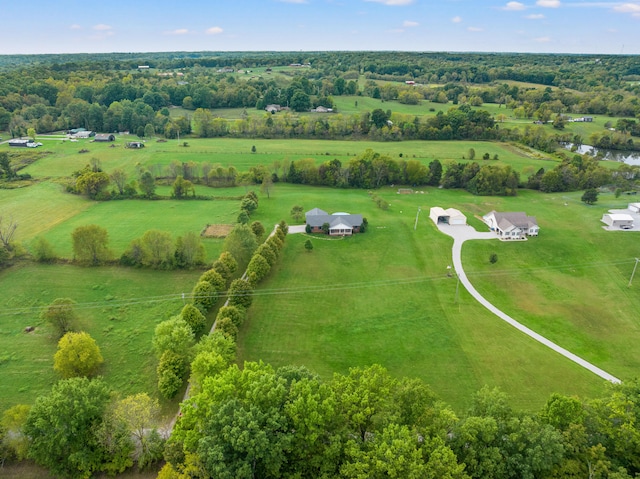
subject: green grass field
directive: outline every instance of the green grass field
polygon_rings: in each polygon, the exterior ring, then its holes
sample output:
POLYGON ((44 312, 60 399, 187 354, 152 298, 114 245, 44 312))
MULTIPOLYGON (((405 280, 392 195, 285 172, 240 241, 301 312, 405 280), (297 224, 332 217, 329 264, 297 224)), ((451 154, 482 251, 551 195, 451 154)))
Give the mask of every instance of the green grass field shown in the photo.
MULTIPOLYGON (((297 140, 223 139, 189 139, 187 148, 181 146, 183 141, 172 140, 162 143, 149 140, 143 150, 130 150, 122 147, 127 138, 118 137, 115 149, 100 143, 75 143, 46 140, 45 149, 52 153, 22 170, 38 179, 47 178, 66 177, 88 164, 91 158, 97 158, 106 173, 120 167, 133 177, 137 163, 150 168, 162 169, 173 161, 219 164, 225 167, 233 166, 239 171, 245 171, 256 165, 271 165, 276 161, 312 158, 318 163, 336 158, 345 164, 353 157, 360 154, 369 148, 395 158, 416 159, 424 163, 437 159, 443 162, 449 160, 461 161, 470 148, 474 148, 479 159, 486 152, 493 156, 497 154, 501 162, 510 164, 518 171, 531 164, 533 158, 553 161, 546 155, 537 153, 532 155, 506 144, 477 141, 410 141, 400 142, 297 140), (89 149, 88 153, 78 154, 81 148, 89 149), (256 146, 256 153, 251 152, 252 146, 256 146)), ((201 190, 196 186, 197 194, 217 194, 201 190)), ((8 151, 9 146, 0 146, 0 151, 8 151)))
MULTIPOLYGON (((121 255, 133 239, 142 237, 147 230, 154 229, 170 232, 176 238, 190 231, 198 233, 208 224, 233 224, 239 212, 239 201, 180 201, 176 200, 156 201, 133 200, 96 203, 68 220, 63 222, 41 235, 56 247, 56 254, 66 258, 72 257, 71 233, 78 227, 97 223, 108 231, 110 240, 110 247, 117 256, 121 255)), ((222 239, 202 239, 210 261, 214 259, 222 252, 222 239)))
POLYGON ((639 234, 604 230, 599 218, 610 208, 626 207, 625 198, 614 199, 613 195, 602 195, 598 204, 590 207, 580 203, 580 193, 560 195, 536 195, 525 193, 510 201, 495 200, 493 206, 499 209, 524 210, 536 216, 541 226, 541 237, 519 244, 473 242, 464 248, 464 260, 479 291, 492 301, 533 329, 622 379, 636 378, 640 365, 636 345, 640 338, 640 282, 627 287, 638 252, 639 234), (500 258, 498 264, 490 265, 486 260, 491 252, 496 252, 500 258))
MULTIPOLYGON (((313 239, 314 249, 308 254, 303 246, 305 236, 289 235, 283 259, 260 289, 240 334, 239 346, 242 360, 262 359, 275 365, 302 364, 328 378, 334 371, 344 372, 351 366, 381 363, 395 374, 423 378, 443 399, 461 409, 466 406, 471 393, 485 384, 501 387, 512 396, 515 404, 526 409, 539 408, 551 392, 595 396, 602 391, 604 381, 526 337, 490 314, 463 290, 455 303, 456 280, 446 277, 447 265, 451 264, 451 239, 441 234, 428 219, 429 206, 459 207, 479 229, 481 224, 473 215, 499 208, 529 212, 567 219, 572 226, 585 222, 586 242, 599 233, 600 210, 582 205, 575 197, 566 199, 572 206, 564 207, 565 198, 531 193, 515 198, 475 197, 462 192, 429 189, 423 194, 400 196, 389 188, 378 192, 392 204, 387 212, 378 209, 365 192, 307 188, 300 192, 282 187, 273 202, 289 196, 307 209, 317 206, 329 211, 344 210, 363 213, 370 221, 368 233, 343 240, 313 239), (417 208, 423 207, 417 231, 413 230, 417 208), (546 210, 528 206, 549 203, 546 210), (586 211, 576 216, 573 208, 586 211)), ((512 276, 497 275, 498 281, 482 272, 489 267, 488 254, 495 250, 500 258, 496 268, 509 270, 510 256, 503 259, 502 249, 535 247, 537 242, 556 236, 544 216, 540 216, 541 236, 525 243, 478 242, 466 244, 463 251, 473 279, 498 305, 519 319, 523 312, 516 301, 504 301, 511 295, 521 300, 531 288, 543 287, 549 280, 544 270, 532 276, 524 276, 518 284, 530 284, 521 295, 511 289, 512 276)), ((635 331, 640 321, 632 315, 638 304, 627 296, 615 297, 597 296, 597 311, 613 308, 630 311, 621 322, 634 325, 628 330, 621 325, 618 332, 591 338, 591 342, 579 348, 573 335, 580 325, 563 329, 551 339, 623 378, 632 377, 633 368, 640 360, 634 350, 604 358, 597 350, 620 347, 615 337, 626 334, 628 343, 638 340, 635 331), (592 355, 586 352, 598 341, 602 342, 592 355)), ((569 298, 556 303, 557 295, 551 295, 544 305, 552 305, 557 317, 573 306, 579 311, 589 309, 597 278, 584 279, 590 288, 575 290, 569 298)), ((575 237, 556 238, 554 245, 562 245, 555 262, 570 265, 583 259, 584 245, 575 237)), ((638 241, 634 235, 621 239, 626 248, 638 241)))
POLYGON ((110 267, 88 268, 60 265, 42 265, 24 264, 0 271, 0 289, 3 293, 0 300, 0 379, 3 385, 0 389, 0 411, 19 403, 31 404, 38 395, 46 393, 57 378, 52 366, 57 343, 50 326, 39 318, 41 308, 57 298, 68 297, 74 300, 79 318, 78 329, 86 331, 97 341, 106 362, 101 373, 113 390, 125 395, 140 392, 156 393, 155 369, 157 364, 152 351, 151 340, 156 324, 178 313, 182 307, 181 293, 191 291, 200 272, 169 272, 110 267), (36 330, 30 334, 23 331, 26 326, 35 326, 36 330))
MULTIPOLYGON (((241 359, 261 359, 276 364, 305 364, 325 377, 353 366, 379 362, 396 374, 423 378, 447 401, 462 409, 473 392, 485 384, 501 386, 520 408, 535 409, 554 391, 593 396, 601 391, 603 381, 525 337, 486 312, 463 291, 455 302, 455 280, 446 277, 452 240, 440 234, 428 220, 429 206, 459 207, 479 229, 481 223, 472 216, 495 209, 524 210, 539 217, 542 236, 522 244, 470 243, 464 248, 465 261, 478 288, 492 300, 526 324, 623 379, 631 376, 639 364, 632 347, 639 325, 632 313, 638 309, 637 289, 624 290, 637 240, 635 233, 605 235, 598 222, 603 212, 624 202, 605 195, 595 207, 583 206, 578 193, 551 196, 523 190, 517 198, 474 197, 464 192, 426 188, 422 194, 399 196, 393 187, 376 192, 391 203, 388 211, 379 210, 366 191, 306 187, 275 183, 269 199, 263 196, 253 219, 261 221, 267 229, 289 215, 292 205, 362 213, 370 220, 370 232, 343 241, 314 240, 314 252, 306 253, 301 235, 288 238, 283 259, 262 287, 240 335, 241 359), (604 265, 574 267, 581 275, 545 268, 552 257, 559 268, 591 262, 604 265), (495 249, 501 260, 489 267, 487 257, 495 249), (418 206, 424 208, 416 232, 412 230, 418 206), (606 287, 599 288, 599 279, 606 278, 606 287)), ((190 140, 187 149, 176 141, 148 142, 144 150, 125 150, 119 137, 116 149, 101 144, 47 140, 43 149, 52 152, 25 169, 38 181, 32 186, 14 190, 0 190, 0 210, 19 220, 17 240, 28 246, 38 235, 49 239, 59 256, 71 257, 71 232, 79 225, 98 224, 106 228, 116 256, 148 229, 168 230, 175 237, 189 231, 199 232, 207 223, 231 223, 238 216, 238 200, 190 201, 128 201, 94 202, 64 192, 59 181, 87 163, 92 156, 100 159, 105 172, 121 166, 132 175, 138 162, 149 167, 177 160, 234 165, 239 171, 276 161, 313 158, 318 162, 338 158, 345 163, 368 147, 395 158, 417 159, 426 163, 435 159, 460 161, 472 146, 479 157, 486 152, 501 158, 489 164, 509 164, 521 173, 555 164, 548 156, 509 145, 484 142, 412 142, 392 143, 304 140, 190 140), (86 154, 77 153, 83 146, 91 150, 86 154)), ((69 296, 81 303, 100 302, 101 307, 81 310, 88 331, 98 340, 107 361, 104 374, 116 390, 126 393, 142 390, 155 392, 154 361, 148 352, 154 324, 176 312, 180 304, 114 306, 116 299, 143 298, 191 290, 198 272, 165 272, 107 268, 24 265, 0 273, 5 308, 36 308, 6 317, 0 334, 0 379, 10 378, 11 388, 0 400, 0 410, 16 402, 30 402, 56 379, 50 366, 55 346, 45 328, 27 336, 24 326, 37 324, 39 308, 55 298, 69 296)), ((245 188, 210 189, 197 184, 196 193, 223 196, 243 195, 245 188)), ((209 260, 216 257, 222 249, 222 240, 206 240, 209 260)), ((161 186, 158 192, 167 195, 170 187, 161 186)))

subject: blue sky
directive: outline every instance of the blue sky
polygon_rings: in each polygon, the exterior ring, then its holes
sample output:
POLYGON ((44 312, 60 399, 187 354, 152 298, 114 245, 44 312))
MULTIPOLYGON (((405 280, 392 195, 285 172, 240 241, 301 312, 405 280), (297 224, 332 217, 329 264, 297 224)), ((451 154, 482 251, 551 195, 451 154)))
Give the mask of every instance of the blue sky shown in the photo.
POLYGON ((112 0, 108 2, 90 3, 73 0, 32 0, 25 5, 9 1, 2 9, 3 25, 0 31, 0 54, 29 53, 122 52, 160 51, 339 50, 476 51, 620 54, 640 54, 640 0, 612 1, 546 0, 290 0, 112 0))

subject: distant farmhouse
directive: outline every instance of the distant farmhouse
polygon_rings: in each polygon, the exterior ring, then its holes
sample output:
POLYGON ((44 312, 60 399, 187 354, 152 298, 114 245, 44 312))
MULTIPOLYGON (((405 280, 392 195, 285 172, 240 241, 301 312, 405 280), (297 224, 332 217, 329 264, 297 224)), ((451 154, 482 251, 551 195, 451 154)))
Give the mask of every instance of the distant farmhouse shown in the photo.
POLYGON ((265 111, 269 112, 267 113, 275 114, 275 113, 280 111, 289 110, 289 108, 288 107, 284 107, 278 104, 270 104, 265 107, 265 111))
POLYGON ((488 225, 491 230, 496 232, 499 238, 504 239, 524 239, 528 236, 537 236, 539 233, 539 227, 535 217, 531 216, 527 216, 525 212, 514 212, 500 213, 492 210, 491 212, 483 216, 483 221, 488 225))
POLYGON ((322 106, 319 106, 314 109, 309 110, 312 112, 321 113, 329 113, 333 112, 333 109, 322 106))
POLYGON ((361 214, 351 214, 342 212, 330 214, 318 208, 315 208, 305 213, 306 223, 310 228, 310 232, 315 233, 319 233, 323 232, 323 226, 327 229, 328 234, 332 236, 349 236, 355 233, 359 233, 363 224, 363 219, 361 214))
POLYGON ((42 143, 38 142, 34 142, 33 140, 29 139, 12 139, 8 141, 8 143, 10 147, 20 147, 35 148, 39 146, 42 146, 42 143))
POLYGON ((85 139, 93 137, 97 134, 96 133, 92 131, 87 130, 83 128, 76 128, 78 129, 73 129, 68 131, 68 135, 70 138, 79 139, 85 139))
POLYGON ((99 142, 110 142, 115 141, 115 136, 112 134, 96 134, 94 138, 94 141, 99 142))

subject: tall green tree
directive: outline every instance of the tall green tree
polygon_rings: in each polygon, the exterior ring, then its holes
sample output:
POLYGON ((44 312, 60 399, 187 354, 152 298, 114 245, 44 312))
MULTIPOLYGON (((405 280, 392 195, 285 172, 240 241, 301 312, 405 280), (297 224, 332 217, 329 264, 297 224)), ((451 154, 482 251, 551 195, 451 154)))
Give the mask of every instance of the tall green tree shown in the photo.
POLYGON ((74 256, 78 261, 92 265, 97 265, 103 263, 111 258, 111 253, 108 247, 108 232, 103 228, 97 225, 80 226, 74 230, 72 234, 74 256))
POLYGON ((83 377, 77 377, 56 382, 49 394, 37 398, 29 413, 24 429, 26 436, 30 439, 29 456, 38 464, 48 469, 54 474, 62 477, 73 478, 89 477, 101 467, 104 452, 96 436, 96 431, 100 428, 110 397, 109 389, 100 379, 90 380, 83 377))
POLYGON ((239 265, 243 267, 247 265, 251 257, 257 246, 256 236, 248 225, 236 225, 225 239, 224 244, 224 249, 232 255, 239 265))
POLYGON ((54 356, 54 368, 64 379, 68 378, 81 376, 88 377, 94 376, 98 371, 104 360, 101 354, 100 349, 94 339, 87 332, 67 332, 60 340, 58 344, 58 349, 54 356))
POLYGON ((156 186, 155 179, 151 172, 145 170, 140 177, 139 182, 139 186, 145 197, 152 198, 155 194, 156 186))

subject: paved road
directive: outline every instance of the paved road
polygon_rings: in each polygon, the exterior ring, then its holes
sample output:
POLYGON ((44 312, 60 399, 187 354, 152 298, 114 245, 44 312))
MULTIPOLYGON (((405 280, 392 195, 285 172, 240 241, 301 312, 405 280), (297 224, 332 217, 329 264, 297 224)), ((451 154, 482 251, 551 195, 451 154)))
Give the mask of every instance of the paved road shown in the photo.
POLYGON ((619 379, 585 360, 558 345, 520 323, 497 308, 488 301, 476 290, 468 279, 462 265, 461 256, 462 246, 465 241, 470 240, 479 240, 498 239, 494 233, 478 232, 472 227, 467 225, 463 226, 438 225, 440 231, 454 238, 454 243, 452 253, 454 268, 457 275, 462 284, 472 296, 486 308, 501 319, 530 337, 560 354, 604 379, 614 383, 621 383, 619 379))

